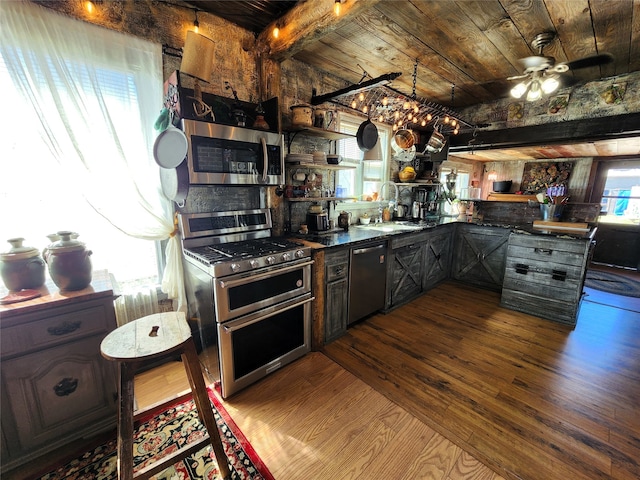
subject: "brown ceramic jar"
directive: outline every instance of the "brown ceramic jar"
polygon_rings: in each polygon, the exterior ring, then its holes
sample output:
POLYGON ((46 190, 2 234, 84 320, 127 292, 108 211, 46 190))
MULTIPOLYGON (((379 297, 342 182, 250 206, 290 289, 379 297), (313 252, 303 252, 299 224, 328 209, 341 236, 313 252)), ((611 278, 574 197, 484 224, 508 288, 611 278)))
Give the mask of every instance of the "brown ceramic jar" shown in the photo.
POLYGON ((84 289, 91 283, 92 277, 92 265, 90 256, 93 252, 85 248, 85 244, 72 238, 75 233, 68 231, 61 231, 56 234, 61 238, 47 247, 45 257, 52 280, 62 291, 71 291, 84 289))

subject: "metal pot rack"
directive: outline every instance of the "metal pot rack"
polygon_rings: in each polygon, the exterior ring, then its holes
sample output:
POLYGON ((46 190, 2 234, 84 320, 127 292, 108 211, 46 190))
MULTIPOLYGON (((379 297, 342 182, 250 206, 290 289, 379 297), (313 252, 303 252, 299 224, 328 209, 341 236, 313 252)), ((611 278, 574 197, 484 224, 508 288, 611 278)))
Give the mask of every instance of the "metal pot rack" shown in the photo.
POLYGON ((451 124, 451 120, 455 119, 460 131, 467 131, 474 130, 476 126, 464 120, 459 113, 445 106, 412 95, 408 95, 389 85, 401 73, 391 73, 326 94, 320 95, 313 95, 310 104, 317 105, 328 101, 360 115, 366 115, 373 120, 392 125, 397 122, 394 114, 398 111, 404 127, 419 130, 431 130, 437 121, 439 131, 446 135, 452 135, 455 128, 451 124), (418 106, 418 112, 414 112, 413 106, 418 106), (410 112, 412 116, 412 120, 407 119, 410 112), (405 108, 406 103, 413 108, 405 108), (449 118, 449 123, 445 123, 445 118, 449 118), (366 105, 368 111, 362 111, 366 105), (426 125, 421 125, 424 118, 426 125))

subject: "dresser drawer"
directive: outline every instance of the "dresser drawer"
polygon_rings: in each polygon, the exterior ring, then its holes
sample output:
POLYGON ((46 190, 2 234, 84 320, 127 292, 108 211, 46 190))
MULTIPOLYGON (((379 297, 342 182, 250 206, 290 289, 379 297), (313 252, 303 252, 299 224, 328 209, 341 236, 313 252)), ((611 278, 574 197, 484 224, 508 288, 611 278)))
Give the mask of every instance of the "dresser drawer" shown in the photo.
POLYGON ((333 252, 325 255, 325 263, 326 281, 327 283, 348 277, 349 251, 345 250, 343 251, 333 252))
POLYGON ((115 321, 113 314, 112 299, 105 299, 88 301, 44 311, 25 316, 24 322, 14 326, 2 329, 1 344, 2 358, 31 351, 37 351, 52 346, 97 334, 105 334, 115 328, 115 321))
POLYGON ((586 258, 588 243, 580 240, 570 240, 554 238, 547 238, 534 235, 532 236, 514 233, 510 235, 508 247, 508 257, 524 258, 533 261, 566 265, 572 265, 581 268, 586 258))
POLYGON ((577 267, 569 265, 555 265, 523 259, 508 257, 505 270, 503 287, 545 297, 557 298, 561 300, 579 298, 582 288, 582 270, 577 267))

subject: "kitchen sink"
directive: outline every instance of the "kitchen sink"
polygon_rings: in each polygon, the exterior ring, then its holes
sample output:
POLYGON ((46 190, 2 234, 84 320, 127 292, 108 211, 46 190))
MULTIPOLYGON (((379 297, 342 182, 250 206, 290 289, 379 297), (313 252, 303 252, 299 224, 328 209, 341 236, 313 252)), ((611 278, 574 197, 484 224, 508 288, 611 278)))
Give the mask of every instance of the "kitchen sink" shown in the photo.
POLYGON ((396 222, 391 222, 374 224, 362 225, 356 225, 356 228, 360 228, 364 230, 370 230, 389 233, 397 232, 401 232, 423 230, 425 227, 425 225, 419 225, 411 222, 401 221, 396 222))

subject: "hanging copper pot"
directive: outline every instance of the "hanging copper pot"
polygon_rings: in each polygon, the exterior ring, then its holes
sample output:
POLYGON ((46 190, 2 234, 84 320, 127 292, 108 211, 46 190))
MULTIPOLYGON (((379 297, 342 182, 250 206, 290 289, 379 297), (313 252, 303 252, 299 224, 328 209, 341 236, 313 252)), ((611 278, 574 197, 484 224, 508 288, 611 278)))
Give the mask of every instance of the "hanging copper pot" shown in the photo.
POLYGON ((415 143, 415 139, 414 135, 412 131, 407 129, 399 129, 395 134, 392 141, 392 146, 396 151, 410 149, 415 143))

